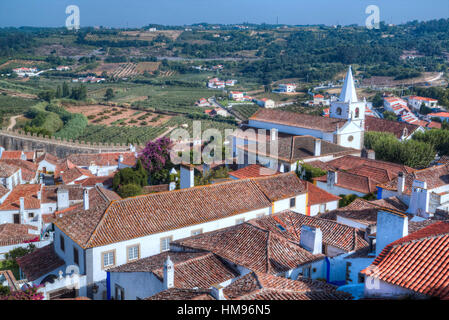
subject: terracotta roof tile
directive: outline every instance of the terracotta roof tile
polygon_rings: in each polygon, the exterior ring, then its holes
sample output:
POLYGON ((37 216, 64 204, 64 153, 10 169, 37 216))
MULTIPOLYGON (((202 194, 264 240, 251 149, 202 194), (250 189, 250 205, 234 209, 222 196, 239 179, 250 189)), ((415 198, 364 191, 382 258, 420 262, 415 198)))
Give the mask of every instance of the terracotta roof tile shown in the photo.
POLYGON ((63 265, 64 265, 64 261, 55 253, 54 245, 51 244, 44 247, 36 249, 32 252, 22 257, 17 258, 17 262, 22 271, 26 277, 29 281, 33 281, 63 265))
POLYGON ((329 193, 322 189, 309 182, 307 182, 308 194, 308 202, 307 206, 310 206, 318 204, 322 204, 334 201, 337 201, 341 199, 341 198, 330 193, 329 193))
POLYGON ((41 184, 24 184, 20 185, 17 185, 11 192, 0 206, 0 211, 9 210, 20 210, 20 198, 23 197, 24 199, 24 203, 25 209, 35 209, 40 208, 41 201, 38 199, 37 195, 41 188, 41 184))
POLYGON ((257 164, 252 164, 240 169, 234 171, 229 173, 229 175, 239 179, 253 178, 260 177, 268 176, 278 174, 280 173, 276 171, 257 164))
MULTIPOLYGON (((427 183, 427 188, 432 189, 440 187, 449 184, 449 164, 446 164, 415 171, 411 173, 405 175, 405 183, 404 194, 411 194, 412 186, 414 180, 422 181, 427 183)), ((396 178, 387 183, 380 185, 382 188, 393 191, 397 191, 397 176, 396 178)))
POLYGON ((252 272, 238 279, 224 289, 223 293, 226 298, 230 300, 348 300, 352 298, 350 294, 338 291, 336 291, 337 287, 320 281, 301 278, 294 280, 276 276, 269 274, 252 272))
POLYGON ((365 120, 365 131, 387 132, 391 133, 399 139, 402 137, 404 133, 408 133, 406 135, 407 137, 414 133, 420 127, 416 125, 403 122, 394 121, 377 118, 368 116, 365 120), (406 129, 406 131, 403 130, 406 129))
POLYGON ((237 277, 238 273, 226 266, 226 264, 212 253, 204 252, 176 252, 170 251, 138 260, 108 270, 108 272, 151 272, 163 282, 163 265, 169 255, 174 265, 174 286, 177 288, 202 288, 206 289, 214 285, 237 277))
POLYGON ((338 126, 341 127, 346 123, 346 120, 329 118, 325 118, 323 117, 284 111, 269 109, 260 109, 248 120, 253 120, 274 123, 297 127, 300 127, 312 129, 316 129, 327 132, 334 132, 338 126))
POLYGON ((308 216, 288 210, 269 216, 253 220, 249 222, 261 228, 280 235, 296 243, 300 243, 301 228, 303 225, 315 227, 321 229, 323 237, 323 243, 340 249, 349 252, 366 247, 368 244, 365 240, 362 233, 358 229, 330 220, 308 216))
POLYGON ((1 158, 2 159, 21 159, 23 152, 19 150, 20 151, 13 151, 5 150, 7 151, 3 151, 1 158))
POLYGON ((33 233, 31 231, 37 231, 37 227, 29 225, 21 224, 17 224, 7 223, 5 224, 0 224, 0 246, 6 246, 23 243, 37 241, 40 239, 39 234, 33 233))
POLYGON ((87 167, 93 164, 99 166, 117 166, 118 164, 119 156, 122 155, 123 157, 123 165, 133 166, 136 164, 137 160, 136 156, 134 152, 113 152, 111 153, 106 153, 84 154, 73 154, 68 156, 67 159, 77 166, 87 167))
POLYGON ((144 300, 215 300, 211 294, 211 289, 190 289, 170 288, 150 297, 149 297, 144 300))
POLYGON ((47 152, 45 153, 36 159, 36 163, 39 163, 45 160, 46 161, 52 164, 57 165, 57 164, 59 161, 59 159, 55 156, 47 152))
POLYGON ((300 247, 298 243, 290 241, 282 235, 259 227, 250 223, 244 223, 239 225, 179 240, 172 242, 172 246, 192 249, 209 251, 225 259, 254 271, 271 273, 275 274, 293 269, 301 265, 325 258, 320 254, 315 255, 300 247))
POLYGON ((70 169, 69 169, 60 174, 61 179, 64 184, 69 184, 80 178, 84 176, 87 177, 96 177, 89 170, 80 168, 79 167, 75 167, 70 169))
POLYGON ((372 276, 388 283, 420 293, 429 296, 443 298, 449 295, 449 222, 438 222, 433 224, 396 241, 385 247, 372 264, 372 265, 361 272, 367 275, 372 276))

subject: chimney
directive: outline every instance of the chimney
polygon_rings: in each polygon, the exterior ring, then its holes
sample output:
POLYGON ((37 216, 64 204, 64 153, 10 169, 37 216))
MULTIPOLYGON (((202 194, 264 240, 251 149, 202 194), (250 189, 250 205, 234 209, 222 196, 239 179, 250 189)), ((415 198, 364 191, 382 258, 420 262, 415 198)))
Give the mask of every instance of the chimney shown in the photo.
POLYGON ((164 289, 168 289, 174 287, 174 265, 169 256, 167 256, 167 258, 165 262, 164 261, 163 274, 163 285, 164 289))
POLYGON ((194 170, 193 166, 181 164, 180 169, 180 189, 184 189, 193 187, 194 185, 194 170))
POLYGON ((124 158, 122 154, 120 154, 118 160, 118 167, 120 167, 121 163, 123 163, 124 158))
POLYGON ((330 188, 333 188, 335 184, 339 183, 338 182, 338 176, 337 171, 335 171, 329 170, 327 173, 327 183, 330 188))
POLYGON ((278 134, 278 130, 276 129, 271 129, 270 132, 270 140, 273 141, 277 140, 278 134))
POLYGON ((24 204, 24 197, 20 197, 20 207, 19 212, 21 216, 24 214, 25 207, 24 204))
POLYGON ((419 180, 414 180, 412 186, 412 191, 409 208, 406 212, 422 217, 427 218, 428 216, 430 200, 430 194, 427 188, 427 183, 419 180))
POLYGON ((83 203, 84 209, 85 211, 89 210, 89 194, 88 189, 84 189, 83 196, 83 203))
POLYGON ((217 300, 226 300, 223 293, 223 287, 221 285, 217 284, 218 285, 213 285, 211 288, 211 293, 213 297, 217 300))
POLYGON ((397 187, 398 194, 401 196, 403 194, 405 186, 405 179, 404 174, 403 172, 399 172, 398 176, 397 187))
POLYGON ((41 200, 41 191, 38 191, 37 194, 37 199, 40 200, 41 200))
POLYGON ((176 182, 170 182, 169 187, 169 191, 172 191, 176 189, 176 182))
POLYGON ((65 209, 69 207, 69 192, 67 189, 59 188, 57 190, 57 204, 58 210, 60 210, 65 209))
POLYGON ((315 139, 314 150, 314 156, 320 156, 321 154, 321 139, 315 139))
POLYGON ((398 212, 388 211, 379 210, 377 216, 376 239, 376 256, 378 256, 385 247, 391 243, 395 241, 408 235, 408 217, 404 214, 398 212))
POLYGON ((303 248, 307 250, 313 254, 321 254, 322 252, 322 233, 320 229, 315 227, 303 225, 301 228, 300 239, 300 244, 303 248))

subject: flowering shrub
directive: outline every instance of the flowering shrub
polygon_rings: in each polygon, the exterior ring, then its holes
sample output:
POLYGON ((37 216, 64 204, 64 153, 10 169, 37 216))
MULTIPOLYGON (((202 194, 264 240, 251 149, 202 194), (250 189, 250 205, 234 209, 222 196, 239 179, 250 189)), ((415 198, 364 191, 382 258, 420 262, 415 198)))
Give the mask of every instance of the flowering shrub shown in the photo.
POLYGON ((38 293, 38 289, 43 286, 41 285, 34 285, 25 289, 14 291, 6 295, 0 296, 0 300, 42 300, 45 298, 44 297, 43 293, 39 292, 38 293))
POLYGON ((150 174, 150 175, 164 168, 169 161, 170 155, 170 148, 172 144, 170 139, 166 137, 162 137, 154 141, 149 141, 145 147, 141 152, 140 157, 145 168, 150 174))

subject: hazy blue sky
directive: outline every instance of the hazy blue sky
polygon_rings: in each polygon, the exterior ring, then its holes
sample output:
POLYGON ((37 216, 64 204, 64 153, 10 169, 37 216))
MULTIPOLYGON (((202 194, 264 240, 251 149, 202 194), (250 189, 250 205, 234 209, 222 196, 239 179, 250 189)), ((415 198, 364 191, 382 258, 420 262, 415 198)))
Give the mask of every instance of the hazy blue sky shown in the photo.
POLYGON ((204 22, 225 24, 246 22, 255 23, 275 23, 278 16, 279 23, 292 24, 363 24, 366 18, 365 9, 370 4, 379 5, 381 20, 397 24, 412 20, 426 20, 449 17, 449 0, 161 0, 0 0, 0 26, 64 26, 66 18, 65 9, 67 5, 78 5, 80 9, 81 26, 141 27, 150 23, 176 25, 180 25, 204 22))

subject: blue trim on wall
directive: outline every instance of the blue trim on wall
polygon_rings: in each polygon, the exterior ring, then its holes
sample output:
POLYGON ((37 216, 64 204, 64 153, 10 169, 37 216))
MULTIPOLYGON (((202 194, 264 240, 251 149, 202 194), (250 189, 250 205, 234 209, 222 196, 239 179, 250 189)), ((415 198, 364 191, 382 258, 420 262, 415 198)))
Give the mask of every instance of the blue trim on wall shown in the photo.
POLYGON ((106 278, 107 286, 107 300, 111 300, 111 291, 110 276, 110 272, 107 272, 107 280, 106 278))
POLYGON ((377 187, 377 200, 381 200, 382 198, 382 193, 383 189, 381 187, 377 187))
POLYGON ((329 283, 330 281, 330 262, 328 257, 325 257, 326 267, 326 282, 329 283))

